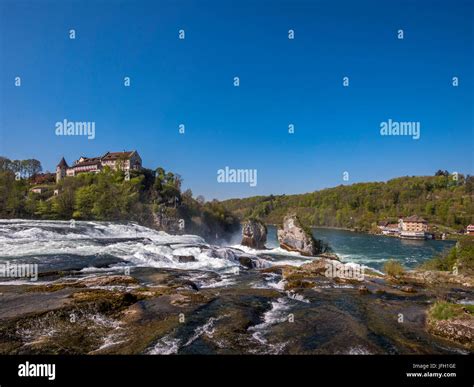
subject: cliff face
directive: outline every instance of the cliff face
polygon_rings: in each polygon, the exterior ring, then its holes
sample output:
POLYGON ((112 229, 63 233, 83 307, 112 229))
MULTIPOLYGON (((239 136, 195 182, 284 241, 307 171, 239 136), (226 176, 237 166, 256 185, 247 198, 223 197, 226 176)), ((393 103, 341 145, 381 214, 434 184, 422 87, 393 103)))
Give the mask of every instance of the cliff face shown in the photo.
POLYGON ((242 245, 257 249, 264 249, 267 238, 267 230, 265 225, 260 221, 254 219, 250 219, 245 222, 242 227, 242 239, 241 243, 242 245))
POLYGON ((285 217, 283 223, 283 227, 278 230, 277 234, 280 247, 290 251, 296 251, 307 256, 314 256, 321 253, 319 245, 312 235, 310 231, 305 229, 296 215, 292 214, 285 217))

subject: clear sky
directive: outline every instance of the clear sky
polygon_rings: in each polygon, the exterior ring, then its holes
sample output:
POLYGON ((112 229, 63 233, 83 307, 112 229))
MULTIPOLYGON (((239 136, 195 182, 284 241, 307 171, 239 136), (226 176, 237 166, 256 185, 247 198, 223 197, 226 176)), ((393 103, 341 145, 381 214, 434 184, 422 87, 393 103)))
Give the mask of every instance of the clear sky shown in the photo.
POLYGON ((63 155, 69 163, 81 156, 95 156, 110 151, 138 149, 147 168, 162 167, 181 174, 186 188, 209 199, 308 192, 345 183, 385 180, 402 175, 432 175, 438 168, 473 174, 474 166, 473 2, 469 0, 417 1, 293 1, 116 1, 22 1, 0 0, 0 155, 15 159, 38 158, 46 169, 53 170, 63 155), (55 122, 64 120, 96 122, 96 138, 55 136, 55 122), (217 170, 224 167, 257 169, 258 185, 217 183, 217 170), (381 121, 419 121, 422 135, 418 141, 408 136, 380 136, 381 121), (178 134, 178 124, 185 124, 186 134, 178 134), (349 87, 342 87, 343 76, 349 76, 349 87), (131 87, 123 86, 125 76, 131 77, 131 87), (459 77, 459 87, 452 87, 452 77, 459 77), (295 134, 288 134, 288 124, 295 124, 295 134), (294 40, 288 39, 288 29, 296 31, 294 40), (178 30, 185 30, 185 40, 178 39, 178 30), (69 39, 70 29, 76 30, 76 40, 69 39), (240 77, 240 87, 233 86, 235 76, 240 77), (14 86, 16 77, 21 76, 21 87, 14 86), (399 28, 404 30, 404 39, 397 38, 399 28), (343 171, 349 172, 349 181, 343 181, 343 171))

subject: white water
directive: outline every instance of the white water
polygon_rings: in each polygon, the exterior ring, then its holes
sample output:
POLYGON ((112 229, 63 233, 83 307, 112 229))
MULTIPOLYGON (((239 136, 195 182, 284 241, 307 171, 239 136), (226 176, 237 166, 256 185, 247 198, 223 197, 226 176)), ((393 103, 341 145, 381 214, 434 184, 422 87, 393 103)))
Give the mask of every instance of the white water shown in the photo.
POLYGON ((167 355, 176 354, 179 349, 181 341, 180 339, 174 338, 168 335, 161 338, 150 350, 146 351, 147 354, 158 355, 167 355))
POLYGON ((287 299, 283 298, 279 298, 271 303, 271 308, 264 313, 262 323, 249 327, 247 331, 252 332, 252 337, 255 342, 259 344, 260 348, 256 352, 264 351, 262 353, 273 354, 278 354, 283 350, 287 343, 270 343, 267 335, 269 330, 274 325, 286 322, 288 318, 288 312, 291 306, 287 299))
POLYGON ((257 251, 238 245, 231 247, 220 247, 207 244, 203 238, 195 235, 170 235, 164 232, 154 230, 132 223, 125 223, 77 221, 72 225, 67 221, 27 220, 0 220, 0 260, 5 259, 13 260, 20 259, 46 265, 54 261, 72 260, 72 257, 82 257, 92 262, 89 266, 93 266, 94 259, 102 257, 114 257, 136 266, 198 270, 221 271, 240 266, 239 258, 248 257, 259 267, 266 267, 272 265, 271 261, 258 255, 274 253, 288 258, 278 261, 278 264, 300 265, 311 260, 296 253, 292 253, 279 249, 257 251), (179 256, 193 256, 194 262, 179 262, 179 256))
POLYGON ((233 248, 241 250, 249 254, 258 256, 263 255, 277 255, 281 257, 278 261, 278 265, 285 265, 300 266, 313 260, 314 260, 314 257, 310 257, 302 256, 299 252, 288 251, 284 249, 279 247, 262 250, 258 250, 245 246, 238 244, 236 244, 231 246, 233 248))

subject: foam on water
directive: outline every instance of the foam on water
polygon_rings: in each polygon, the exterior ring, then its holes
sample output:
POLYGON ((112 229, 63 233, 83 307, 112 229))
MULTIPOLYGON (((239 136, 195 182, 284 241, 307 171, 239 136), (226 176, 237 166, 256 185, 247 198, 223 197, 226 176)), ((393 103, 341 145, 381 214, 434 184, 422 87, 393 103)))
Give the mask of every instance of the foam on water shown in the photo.
POLYGON ((205 336, 212 339, 215 331, 215 323, 228 316, 224 315, 222 316, 214 317, 210 317, 204 324, 196 327, 193 332, 191 336, 182 344, 182 340, 178 338, 174 337, 170 334, 166 335, 161 338, 149 349, 144 352, 147 354, 155 354, 166 355, 175 354, 182 348, 192 345, 195 341, 201 337, 205 336))
POLYGON ((260 250, 251 248, 240 244, 230 246, 232 247, 246 252, 253 255, 261 255, 265 254, 278 255, 297 258, 302 259, 307 261, 313 259, 310 257, 303 257, 300 253, 286 250, 280 247, 265 249, 260 250))
POLYGON ((231 277, 232 276, 226 275, 222 275, 221 277, 218 281, 206 284, 199 286, 202 288, 211 288, 222 287, 226 287, 237 284, 235 277, 235 275, 231 277))
POLYGON ((293 291, 287 291, 286 293, 289 298, 300 302, 309 304, 310 302, 309 300, 304 297, 304 296, 293 291))
MULTIPOLYGON (((55 266, 66 262, 71 265, 72 257, 79 257, 82 263, 86 261, 84 271, 93 270, 95 260, 113 258, 117 267, 123 268, 124 264, 147 267, 194 270, 223 271, 240 266, 240 260, 249 258, 258 269, 275 265, 291 265, 298 266, 311 261, 312 257, 304 257, 295 252, 290 252, 280 248, 257 250, 240 245, 228 247, 210 245, 201 237, 194 235, 171 235, 132 223, 95 222, 87 221, 74 221, 22 220, 0 220, 0 259, 31 261, 42 265, 44 270, 54 270, 55 266), (180 262, 183 256, 191 256, 195 258, 191 261, 180 262)), ((101 267, 110 265, 105 263, 101 267)))
POLYGON ((208 245, 203 238, 193 235, 171 235, 132 223, 122 224, 107 222, 90 222, 76 221, 73 228, 68 221, 8 220, 0 220, 0 259, 33 258, 40 258, 47 261, 52 255, 65 256, 70 255, 87 257, 112 256, 139 266, 167 268, 186 269, 218 270, 239 265, 238 258, 245 252, 232 251, 229 258, 221 253, 227 249, 208 245), (195 260, 191 262, 179 262, 179 256, 193 256, 195 260))
POLYGON ((191 344, 199 338, 204 335, 210 338, 213 338, 214 332, 215 331, 214 326, 216 322, 220 320, 224 317, 227 317, 225 316, 221 316, 217 317, 210 317, 206 323, 201 326, 198 326, 195 330, 193 334, 187 341, 184 345, 185 346, 191 345, 191 344))
POLYGON ((153 347, 146 352, 147 354, 158 355, 167 355, 176 354, 178 351, 180 346, 181 340, 168 335, 159 339, 153 347))
POLYGON ((355 347, 351 347, 346 351, 342 352, 342 354, 355 355, 370 355, 371 353, 369 350, 362 346, 353 346, 355 347))
POLYGON ((286 321, 288 317, 288 311, 291 307, 288 298, 281 297, 271 303, 271 308, 263 314, 263 321, 259 324, 249 327, 248 331, 252 333, 252 339, 263 347, 263 353, 274 354, 280 353, 285 347, 287 343, 270 343, 266 336, 272 326, 286 321))

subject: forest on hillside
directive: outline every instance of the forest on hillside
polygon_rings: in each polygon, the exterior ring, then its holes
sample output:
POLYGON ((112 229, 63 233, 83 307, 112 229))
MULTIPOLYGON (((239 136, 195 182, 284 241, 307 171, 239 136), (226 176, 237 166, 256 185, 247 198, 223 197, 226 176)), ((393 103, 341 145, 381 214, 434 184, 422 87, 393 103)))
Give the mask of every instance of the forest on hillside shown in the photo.
POLYGON ((56 183, 53 175, 39 174, 42 169, 38 161, 11 161, 3 157, 0 161, 0 218, 7 219, 17 218, 32 219, 67 220, 134 221, 143 225, 180 233, 193 233, 212 240, 224 237, 231 234, 239 228, 239 221, 217 201, 207 202, 201 197, 194 198, 191 190, 181 191, 182 179, 178 174, 166 171, 160 167, 155 170, 145 168, 139 171, 131 171, 129 176, 122 170, 113 170, 107 167, 98 173, 82 173, 74 177, 66 177, 56 183), (42 192, 34 192, 31 188, 40 188, 42 192), (181 220, 184 228, 178 228, 181 220))
POLYGON ((458 174, 451 174, 446 171, 439 171, 433 176, 400 177, 384 182, 373 182, 339 186, 305 194, 257 196, 243 199, 231 199, 222 202, 226 209, 234 213, 241 219, 256 217, 270 224, 280 224, 287 213, 294 212, 308 225, 317 226, 346 228, 367 231, 375 230, 377 223, 383 220, 395 221, 400 217, 416 214, 426 219, 430 224, 449 231, 460 231, 470 224, 474 223, 474 207, 473 203, 474 187, 474 176, 458 174))

